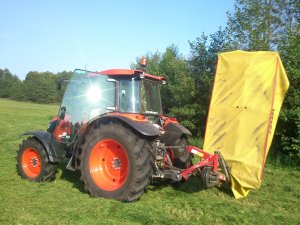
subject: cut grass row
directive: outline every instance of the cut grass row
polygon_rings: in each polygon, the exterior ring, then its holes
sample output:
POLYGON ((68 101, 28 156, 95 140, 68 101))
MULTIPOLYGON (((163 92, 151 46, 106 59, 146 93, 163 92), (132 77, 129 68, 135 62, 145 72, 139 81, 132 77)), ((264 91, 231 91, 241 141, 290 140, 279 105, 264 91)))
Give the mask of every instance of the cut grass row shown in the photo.
POLYGON ((0 99, 0 218, 0 224, 300 224, 300 171, 295 169, 277 167, 267 164, 261 189, 251 192, 247 198, 239 200, 234 199, 229 191, 225 189, 221 190, 214 188, 203 190, 200 180, 196 177, 183 184, 174 186, 166 184, 162 185, 150 185, 147 191, 140 200, 134 203, 122 203, 112 200, 91 197, 83 191, 83 187, 77 176, 72 172, 65 170, 66 162, 60 163, 57 177, 54 182, 40 183, 34 183, 23 180, 16 173, 16 151, 23 138, 17 135, 30 130, 46 130, 49 121, 57 114, 58 105, 41 105, 0 99))

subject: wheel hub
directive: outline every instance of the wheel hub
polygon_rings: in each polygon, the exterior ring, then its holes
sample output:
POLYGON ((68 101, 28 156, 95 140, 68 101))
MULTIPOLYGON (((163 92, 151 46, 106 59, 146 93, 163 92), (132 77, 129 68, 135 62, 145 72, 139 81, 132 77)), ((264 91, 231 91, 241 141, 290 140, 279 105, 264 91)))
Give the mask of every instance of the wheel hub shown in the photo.
POLYGON ((34 168, 38 166, 38 161, 37 157, 32 157, 30 161, 30 162, 32 166, 33 168, 34 166, 34 168))
POLYGON ((116 170, 120 170, 122 165, 121 162, 122 161, 118 158, 113 158, 112 163, 112 168, 114 168, 116 170))

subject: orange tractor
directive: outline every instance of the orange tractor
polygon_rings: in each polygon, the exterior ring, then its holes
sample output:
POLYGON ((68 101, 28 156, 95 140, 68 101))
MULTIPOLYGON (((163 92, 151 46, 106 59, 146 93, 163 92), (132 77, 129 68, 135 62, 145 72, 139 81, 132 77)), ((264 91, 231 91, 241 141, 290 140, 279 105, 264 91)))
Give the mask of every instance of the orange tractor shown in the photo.
POLYGON ((33 131, 21 134, 31 136, 23 141, 19 148, 17 160, 18 175, 28 180, 38 182, 51 180, 55 178, 58 163, 65 159, 69 159, 67 169, 79 172, 85 189, 90 195, 98 197, 111 198, 122 201, 129 202, 138 199, 144 192, 149 183, 154 180, 168 180, 172 182, 178 182, 186 180, 193 175, 199 175, 203 181, 205 187, 215 186, 229 181, 229 176, 224 159, 218 152, 211 154, 192 146, 187 146, 187 136, 191 135, 190 131, 180 124, 176 119, 163 116, 160 94, 160 85, 165 84, 166 80, 162 77, 154 76, 146 73, 142 70, 116 69, 97 72, 92 72, 84 70, 76 70, 67 85, 58 115, 50 123, 47 131, 33 131), (200 161, 192 165, 192 155, 200 156, 200 161))

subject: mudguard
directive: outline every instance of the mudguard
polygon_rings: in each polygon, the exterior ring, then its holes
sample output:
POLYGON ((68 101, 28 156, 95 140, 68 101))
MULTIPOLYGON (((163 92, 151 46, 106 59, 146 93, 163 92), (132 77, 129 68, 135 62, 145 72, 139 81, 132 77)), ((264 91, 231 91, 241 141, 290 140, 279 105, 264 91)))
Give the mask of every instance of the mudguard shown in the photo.
POLYGON ((129 118, 125 116, 123 116, 119 114, 109 114, 99 118, 98 118, 93 121, 88 125, 93 124, 97 121, 98 122, 114 120, 118 120, 128 125, 135 130, 141 134, 148 137, 155 137, 161 135, 161 131, 155 126, 148 121, 142 120, 144 121, 137 121, 129 118))
POLYGON ((59 143, 51 133, 44 131, 30 131, 19 135, 22 136, 27 136, 25 135, 31 136, 35 138, 41 142, 45 148, 46 151, 49 158, 49 161, 54 162, 58 162, 65 158, 65 152, 63 147, 61 143, 59 143))
POLYGON ((191 132, 186 128, 182 125, 178 123, 169 123, 163 127, 165 132, 160 138, 160 140, 161 142, 166 144, 167 145, 171 145, 178 139, 183 135, 191 135, 191 132))

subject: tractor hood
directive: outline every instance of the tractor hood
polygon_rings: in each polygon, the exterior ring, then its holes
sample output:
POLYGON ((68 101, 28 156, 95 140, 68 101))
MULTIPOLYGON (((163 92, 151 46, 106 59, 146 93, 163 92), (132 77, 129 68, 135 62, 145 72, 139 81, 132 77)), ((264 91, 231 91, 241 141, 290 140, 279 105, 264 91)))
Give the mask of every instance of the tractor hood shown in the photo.
POLYGON ((283 99, 289 86, 289 82, 278 53, 276 52, 255 52, 233 51, 219 54, 218 61, 213 90, 211 98, 209 114, 207 119, 204 149, 208 151, 220 151, 228 164, 231 176, 232 190, 236 198, 247 196, 250 190, 259 188, 261 183, 265 161, 271 144, 283 99))

